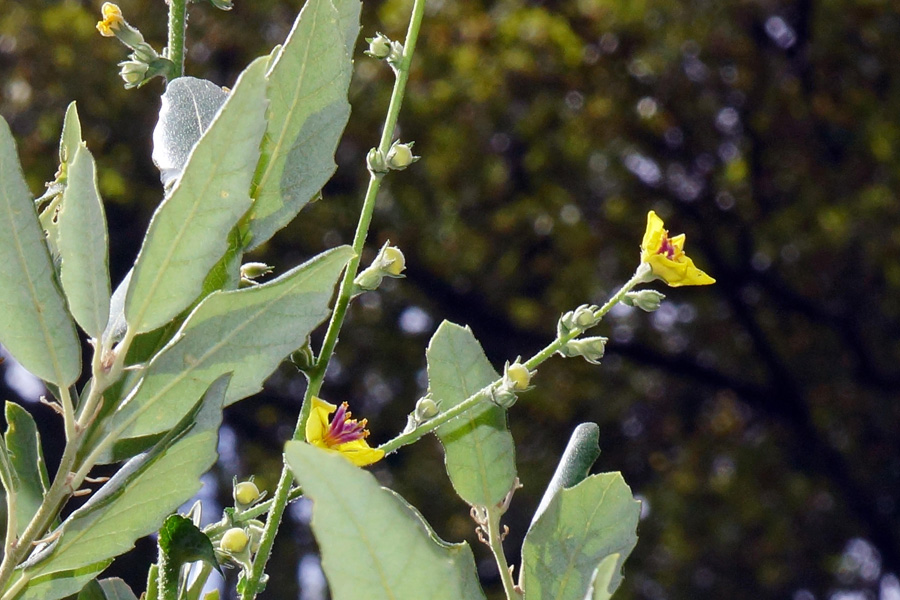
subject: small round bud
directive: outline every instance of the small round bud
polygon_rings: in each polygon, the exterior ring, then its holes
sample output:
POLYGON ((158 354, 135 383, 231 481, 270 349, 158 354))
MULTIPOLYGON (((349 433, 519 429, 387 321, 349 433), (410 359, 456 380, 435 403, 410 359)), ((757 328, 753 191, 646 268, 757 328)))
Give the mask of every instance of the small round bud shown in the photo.
POLYGON ((569 357, 580 356, 590 363, 595 364, 599 364, 600 360, 605 354, 605 345, 608 340, 604 337, 597 336, 571 340, 564 346, 558 352, 564 356, 569 357))
POLYGON ((417 401, 414 414, 416 421, 420 423, 432 418, 439 413, 439 408, 434 400, 426 396, 417 401))
POLYGON ((518 398, 515 392, 503 386, 491 388, 490 393, 490 400, 502 408, 511 408, 516 402, 518 398))
POLYGON ((386 158, 388 167, 394 170, 402 170, 406 168, 420 158, 413 155, 412 148, 412 143, 407 144, 395 142, 388 152, 386 158))
POLYGON ((246 481, 238 484, 234 487, 233 494, 235 501, 239 504, 245 506, 253 505, 260 497, 260 492, 257 486, 251 481, 246 481))
POLYGON ((383 270, 386 275, 397 277, 400 276, 405 267, 405 258, 402 252, 397 247, 389 246, 382 251, 382 256, 383 270))
POLYGON ((128 88, 136 86, 143 82, 149 69, 149 65, 143 61, 132 60, 119 63, 120 69, 119 75, 125 82, 128 88))
POLYGON ((591 327, 596 324, 598 320, 595 315, 595 313, 598 309, 598 307, 590 305, 581 305, 574 311, 573 318, 574 324, 578 327, 583 329, 591 327))
POLYGON ((219 544, 222 551, 232 554, 238 554, 242 552, 246 549, 250 539, 247 533, 242 528, 231 528, 224 533, 219 544))
POLYGON ((506 378, 510 383, 511 390, 522 391, 528 389, 532 375, 528 368, 520 363, 519 362, 509 365, 506 371, 506 378))
POLYGON ((294 351, 289 357, 292 363, 302 372, 306 372, 316 366, 316 358, 310 344, 309 339, 307 339, 306 343, 300 348, 294 351))
POLYGON ((253 280, 257 278, 270 273, 273 271, 273 267, 261 262, 249 262, 240 266, 240 275, 242 279, 248 279, 253 280))
POLYGON ((379 32, 374 38, 366 38, 369 43, 369 47, 366 53, 370 56, 377 59, 386 59, 391 53, 392 47, 390 39, 379 32))

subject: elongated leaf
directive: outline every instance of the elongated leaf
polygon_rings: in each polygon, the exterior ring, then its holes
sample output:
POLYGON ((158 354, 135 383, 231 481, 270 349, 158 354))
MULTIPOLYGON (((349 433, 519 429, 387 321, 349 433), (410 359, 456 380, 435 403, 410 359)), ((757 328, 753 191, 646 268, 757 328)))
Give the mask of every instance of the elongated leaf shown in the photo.
POLYGON ((305 495, 313 501, 312 526, 322 554, 322 563, 334 600, 380 599, 403 600, 473 600, 485 597, 478 584, 473 556, 468 543, 450 544, 440 540, 418 512, 392 491, 381 487, 370 473, 356 467, 343 457, 301 442, 287 442, 285 457, 305 495))
POLYGON ((268 124, 253 188, 249 248, 256 248, 292 220, 304 205, 319 192, 336 168, 333 156, 350 113, 347 93, 352 73, 352 53, 359 30, 359 15, 361 3, 356 0, 307 0, 268 75, 267 95, 270 101, 268 124))
POLYGON ((586 478, 590 469, 600 454, 599 441, 599 427, 593 423, 583 423, 576 427, 553 476, 545 491, 532 519, 532 524, 541 516, 557 493, 564 488, 572 487, 586 478))
POLYGON ((328 305, 339 275, 353 251, 345 246, 325 253, 266 284, 234 291, 212 293, 196 308, 173 339, 149 364, 143 382, 112 418, 112 430, 121 430, 120 439, 154 434, 171 428, 190 406, 190 398, 195 397, 214 379, 227 372, 234 373, 225 403, 232 403, 259 391, 263 382, 288 354, 302 345, 311 331, 329 315, 328 305))
MULTIPOLYGON (((513 486, 516 475, 513 439, 507 428, 506 411, 495 404, 487 402, 437 429, 436 433, 444 447, 446 468, 454 488, 461 498, 472 505, 487 506, 500 502, 513 486)), ((428 369, 429 387, 442 412, 456 405, 499 378, 470 329, 444 321, 431 339, 426 353, 428 369)))
POLYGON ((153 144, 152 159, 161 172, 162 184, 167 185, 173 179, 181 175, 194 146, 208 128, 217 113, 228 97, 227 93, 219 86, 208 80, 186 76, 177 78, 170 82, 161 98, 161 105, 159 119, 153 133, 153 144))
POLYGON ((32 416, 19 405, 11 402, 6 402, 5 413, 7 428, 5 439, 11 465, 17 481, 16 495, 17 507, 16 513, 18 534, 21 535, 42 502, 44 494, 49 485, 47 471, 43 456, 38 430, 32 416))
POLYGON ((121 578, 108 578, 101 580, 95 580, 88 583, 79 594, 76 600, 137 600, 137 597, 128 585, 121 578))
POLYGON ((168 514, 196 493, 201 488, 200 477, 215 461, 221 413, 229 376, 224 375, 211 384, 198 404, 199 412, 188 414, 177 427, 149 452, 130 461, 83 506, 70 515, 63 523, 60 537, 37 556, 29 560, 24 567, 26 576, 35 577, 52 573, 77 569, 121 554, 132 547, 135 540, 158 529, 168 514))
POLYGON ((522 584, 526 600, 584 600, 595 580, 595 573, 601 564, 608 570, 610 564, 602 562, 612 555, 618 555, 614 576, 606 584, 609 593, 615 590, 621 580, 621 566, 637 542, 636 529, 640 512, 640 503, 634 500, 630 490, 618 472, 590 476, 573 487, 561 490, 552 500, 546 510, 528 531, 522 548, 523 564, 522 584))
POLYGON ((23 177, 16 153, 15 145, 8 123, 0 116, 0 233, 0 312, 0 341, 22 366, 40 378, 66 388, 75 381, 80 373, 81 351, 72 321, 55 280, 54 271, 35 210, 31 194, 23 177))
POLYGON ((264 57, 255 61, 242 73, 233 92, 191 153, 183 174, 154 215, 135 265, 125 303, 125 320, 138 334, 162 326, 191 304, 199 296, 205 276, 227 250, 227 234, 250 206, 249 187, 259 154, 259 145, 265 126, 264 70, 268 59, 264 57))
POLYGON ((107 225, 104 208, 99 195, 95 161, 85 145, 78 145, 74 152, 74 157, 68 167, 68 178, 58 219, 58 246, 62 262, 60 278, 72 315, 88 336, 99 339, 109 320, 110 290, 107 225))
POLYGON ((68 105, 65 115, 59 149, 59 159, 61 164, 66 164, 71 163, 78 148, 82 143, 82 130, 77 110, 77 106, 75 100, 68 105))
POLYGON ((112 560, 110 559, 71 571, 58 572, 31 579, 25 589, 20 595, 16 596, 16 600, 56 600, 68 597, 77 593, 111 564, 112 560))

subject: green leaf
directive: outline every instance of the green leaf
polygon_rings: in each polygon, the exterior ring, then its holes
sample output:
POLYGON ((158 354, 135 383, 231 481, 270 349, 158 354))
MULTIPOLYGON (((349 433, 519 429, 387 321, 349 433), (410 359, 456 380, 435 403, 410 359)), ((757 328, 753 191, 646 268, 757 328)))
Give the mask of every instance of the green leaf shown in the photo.
POLYGON ((391 490, 381 487, 371 474, 356 467, 340 455, 301 442, 291 441, 285 446, 285 457, 305 495, 313 501, 312 527, 322 554, 322 564, 334 600, 380 599, 403 600, 452 600, 485 598, 478 582, 471 550, 467 543, 451 544, 441 541, 418 512, 391 490))
POLYGON ((128 585, 121 578, 108 578, 103 580, 94 580, 88 583, 78 595, 77 600, 137 600, 137 597, 128 585))
POLYGON ((61 293, 55 281, 55 274, 38 220, 31 194, 24 179, 16 153, 15 144, 8 123, 0 116, 0 233, 0 308, 0 343, 29 371, 40 378, 63 387, 69 387, 78 378, 81 368, 81 349, 72 320, 68 313, 61 293))
POLYGON ((49 485, 47 471, 42 452, 39 433, 31 415, 19 405, 11 402, 6 402, 5 415, 7 426, 5 440, 11 466, 17 483, 16 490, 17 509, 16 513, 17 531, 20 536, 41 504, 45 492, 49 485))
POLYGON ((200 294, 205 276, 227 250, 227 234, 250 206, 249 187, 259 155, 259 145, 265 126, 264 110, 266 106, 264 76, 266 58, 252 62, 239 78, 234 90, 212 123, 194 147, 183 173, 154 215, 135 265, 125 302, 125 318, 137 334, 162 326, 191 304, 200 294))
POLYGON ((107 225, 104 208, 98 192, 96 166, 92 155, 84 145, 77 145, 74 151, 74 156, 68 167, 68 178, 58 219, 58 246, 61 259, 60 278, 72 315, 85 332, 93 338, 98 340, 109 320, 110 290, 107 225))
POLYGON ((35 577, 51 573, 75 569, 122 554, 133 546, 135 540, 158 529, 166 516, 196 493, 201 488, 200 477, 215 462, 221 413, 229 376, 225 375, 213 382, 197 405, 200 411, 188 414, 177 427, 149 452, 134 459, 125 465, 86 503, 63 522, 60 538, 24 565, 26 576, 35 577))
MULTIPOLYGON (((506 411, 486 399, 482 404, 435 430, 445 450, 445 461, 447 472, 458 495, 470 505, 487 506, 500 502, 514 486, 516 474, 513 438, 507 428, 506 411)), ((432 338, 426 352, 430 391, 442 412, 456 405, 499 378, 470 329, 444 321, 432 338)))
POLYGON ((54 573, 31 579, 25 589, 20 595, 16 596, 16 600, 56 600, 68 597, 77 593, 111 564, 112 559, 103 561, 74 570, 54 573))
POLYGON ((169 561, 178 566, 189 562, 202 561, 206 562, 221 572, 213 546, 208 536, 195 525, 191 519, 177 514, 168 516, 159 532, 158 544, 161 550, 166 554, 169 561))
POLYGON ((82 131, 75 100, 68 105, 65 115, 59 147, 59 156, 60 164, 67 164, 71 163, 78 148, 82 143, 82 131))
POLYGON ((270 100, 267 129, 251 195, 255 199, 251 213, 249 249, 258 247, 293 219, 305 204, 319 192, 335 171, 334 154, 350 113, 347 94, 352 72, 352 52, 359 29, 360 1, 355 0, 309 0, 304 6, 268 75, 267 96, 270 100))
POLYGON ((214 379, 227 372, 233 373, 226 405, 258 392, 263 382, 288 354, 302 345, 311 331, 329 315, 328 305, 338 277, 353 253, 349 247, 345 246, 327 252, 267 283, 239 290, 212 293, 191 314, 169 344, 148 364, 143 382, 124 403, 112 418, 111 431, 121 431, 118 439, 149 435, 170 429, 190 406, 191 398, 196 398, 214 379))
POLYGON ((613 577, 606 584, 610 593, 619 585, 621 566, 637 542, 636 529, 640 512, 640 503, 633 499, 630 489, 618 473, 606 473, 589 476, 576 486, 559 491, 541 516, 531 527, 526 535, 522 551, 523 563, 522 584, 526 600, 585 600, 595 578, 595 572, 602 563, 606 571, 610 564, 602 562, 612 555, 618 555, 613 577))
POLYGON ((557 493, 562 489, 571 487, 579 483, 587 477, 590 469, 600 454, 599 441, 599 427, 593 423, 584 423, 577 426, 571 437, 564 453, 532 519, 532 524, 541 516, 557 493))
POLYGON ((228 93, 221 87, 210 81, 187 76, 182 76, 171 81, 162 96, 159 119, 153 133, 153 144, 152 159, 161 172, 162 183, 167 186, 171 180, 181 175, 193 148, 210 125, 217 113, 228 97, 228 93))

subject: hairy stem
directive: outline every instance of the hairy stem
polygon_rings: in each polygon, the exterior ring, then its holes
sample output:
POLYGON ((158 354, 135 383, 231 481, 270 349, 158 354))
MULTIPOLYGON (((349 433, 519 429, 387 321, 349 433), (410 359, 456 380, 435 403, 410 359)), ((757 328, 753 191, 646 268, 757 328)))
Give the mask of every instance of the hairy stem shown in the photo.
POLYGON ((169 0, 168 33, 167 57, 174 65, 174 71, 173 78, 181 77, 184 73, 185 38, 187 22, 187 0, 169 0))
MULTIPOLYGON (((301 411, 296 424, 293 439, 302 439, 311 406, 311 398, 319 393, 352 297, 354 286, 353 281, 358 271, 362 253, 375 206, 375 202, 384 174, 372 172, 364 199, 352 247, 355 253, 344 273, 338 297, 315 368, 310 376, 301 411)), ((424 15, 425 0, 414 0, 412 11, 401 60, 395 65, 396 77, 378 148, 384 156, 389 150, 408 82, 409 70, 424 15)), ((259 587, 291 490, 293 476, 285 462, 282 470, 256 556, 246 580, 241 600, 251 600, 256 597, 259 587)))
POLYGON ((504 553, 502 542, 503 535, 500 524, 500 519, 502 515, 502 510, 497 506, 493 506, 486 509, 487 515, 487 530, 488 544, 495 558, 503 584, 507 600, 521 600, 522 594, 516 590, 511 571, 504 553))

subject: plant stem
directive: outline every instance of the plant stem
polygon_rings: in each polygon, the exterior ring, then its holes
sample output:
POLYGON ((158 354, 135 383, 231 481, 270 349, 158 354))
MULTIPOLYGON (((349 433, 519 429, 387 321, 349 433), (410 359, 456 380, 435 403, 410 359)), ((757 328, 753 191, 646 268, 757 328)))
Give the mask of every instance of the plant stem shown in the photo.
MULTIPOLYGON (((427 434, 485 401, 489 401, 490 396, 489 392, 492 387, 499 385, 502 379, 498 379, 470 396, 458 404, 439 414, 430 420, 422 424, 415 429, 401 434, 378 447, 387 454, 416 441, 427 434)), ((582 334, 585 330, 576 328, 566 335, 556 339, 532 357, 523 363, 529 370, 533 370, 552 356, 570 341, 582 334)), ((604 316, 635 286, 646 281, 646 274, 640 269, 600 308, 594 314, 599 320, 604 316)))
POLYGON ((487 528, 488 544, 495 558, 503 584, 507 600, 521 600, 522 594, 516 590, 512 575, 502 545, 502 537, 500 523, 502 512, 497 505, 486 508, 487 516, 487 528))
MULTIPOLYGON (((319 393, 354 291, 354 279, 358 271, 362 253, 375 206, 375 200, 385 173, 371 173, 352 247, 356 255, 348 264, 343 276, 337 301, 315 367, 311 373, 301 409, 292 439, 302 439, 311 406, 311 398, 319 393)), ((396 67, 396 77, 378 148, 384 156, 389 150, 403 100, 409 76, 409 70, 424 15, 425 0, 414 0, 413 6, 402 57, 396 67)), ((283 467, 260 542, 260 545, 247 578, 241 600, 253 600, 258 592, 259 587, 291 490, 293 476, 286 463, 283 467)))
POLYGON ((178 585, 180 570, 180 564, 171 558, 160 546, 158 557, 158 598, 161 600, 177 600, 178 596, 178 585))
POLYGON ((181 77, 184 73, 185 36, 187 23, 187 0, 169 0, 167 57, 175 65, 173 78, 181 77))

